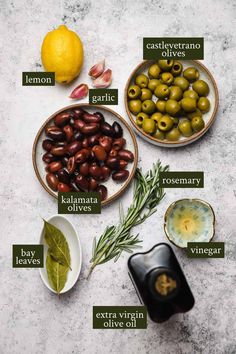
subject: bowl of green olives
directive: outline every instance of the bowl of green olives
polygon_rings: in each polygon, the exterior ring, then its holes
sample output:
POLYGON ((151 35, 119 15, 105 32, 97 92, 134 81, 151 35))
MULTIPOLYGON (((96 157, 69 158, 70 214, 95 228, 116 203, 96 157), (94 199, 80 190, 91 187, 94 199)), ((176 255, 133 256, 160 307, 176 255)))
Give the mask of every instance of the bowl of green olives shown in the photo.
POLYGON ((173 60, 145 60, 138 65, 131 74, 127 82, 125 90, 125 104, 127 113, 132 124, 138 134, 146 140, 158 146, 172 147, 183 146, 192 143, 204 135, 213 123, 216 117, 219 100, 217 86, 213 77, 209 71, 203 64, 196 60, 185 60, 181 61, 173 60))

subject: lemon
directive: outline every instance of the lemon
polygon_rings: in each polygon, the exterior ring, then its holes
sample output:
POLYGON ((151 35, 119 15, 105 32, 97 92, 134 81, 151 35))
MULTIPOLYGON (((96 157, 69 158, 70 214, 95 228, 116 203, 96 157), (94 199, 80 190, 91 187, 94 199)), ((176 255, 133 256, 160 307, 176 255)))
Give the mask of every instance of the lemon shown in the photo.
POLYGON ((79 36, 74 32, 68 29, 65 25, 61 25, 56 29, 47 33, 43 41, 41 51, 41 56, 43 65, 46 71, 55 72, 55 80, 59 83, 67 83, 71 82, 74 78, 78 76, 81 70, 83 63, 83 45, 81 41, 79 36))

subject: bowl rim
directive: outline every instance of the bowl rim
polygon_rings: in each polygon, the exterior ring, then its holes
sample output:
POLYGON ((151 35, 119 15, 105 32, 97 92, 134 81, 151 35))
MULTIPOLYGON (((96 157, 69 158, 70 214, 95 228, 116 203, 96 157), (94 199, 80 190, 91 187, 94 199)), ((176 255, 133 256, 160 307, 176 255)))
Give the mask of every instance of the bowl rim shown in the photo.
POLYGON ((169 214, 174 207, 174 206, 180 202, 189 201, 196 201, 201 203, 208 207, 212 212, 213 217, 212 226, 213 227, 212 234, 211 238, 207 241, 210 242, 211 242, 215 235, 215 224, 216 222, 215 213, 211 205, 207 202, 201 199, 197 198, 182 198, 171 203, 167 209, 164 216, 164 231, 166 236, 169 241, 177 247, 181 249, 187 249, 187 247, 182 247, 177 244, 171 239, 167 230, 167 219, 169 214))
MULTIPOLYGON (((77 274, 76 279, 74 283, 70 288, 65 291, 64 288, 62 290, 59 295, 63 294, 69 291, 74 287, 78 280, 82 269, 82 259, 83 255, 82 252, 82 248, 79 236, 77 231, 74 225, 68 218, 63 215, 59 214, 55 214, 51 216, 45 221, 50 222, 50 220, 56 217, 58 217, 67 221, 72 227, 74 229, 78 244, 79 251, 80 253, 80 257, 79 266, 77 270, 77 274)), ((45 281, 45 280, 42 274, 42 270, 44 267, 43 268, 39 268, 40 278, 41 276, 42 281, 49 290, 54 293, 57 294, 55 290, 50 286, 49 281, 45 281)), ((39 239, 40 244, 42 244, 41 241, 43 233, 43 229, 45 228, 42 228, 39 239)))
POLYGON ((34 170, 39 182, 46 191, 52 196, 57 199, 58 198, 57 194, 50 189, 43 180, 40 175, 36 160, 36 151, 39 139, 45 128, 53 119, 56 115, 66 110, 81 107, 88 107, 86 108, 94 107, 98 109, 104 110, 112 114, 125 125, 132 139, 134 147, 134 157, 133 166, 128 178, 120 189, 114 194, 105 200, 101 202, 101 206, 104 206, 112 202, 120 196, 125 190, 133 179, 135 172, 137 168, 138 160, 138 146, 135 134, 126 120, 113 110, 109 108, 102 105, 92 105, 88 103, 78 103, 80 104, 75 104, 64 107, 55 112, 42 124, 35 137, 32 149, 32 159, 34 170))
MULTIPOLYGON (((128 88, 133 78, 137 71, 143 67, 147 66, 148 62, 155 62, 155 60, 144 60, 140 63, 139 63, 131 73, 127 81, 125 88, 124 94, 125 108, 129 118, 132 124, 139 134, 144 138, 151 143, 155 144, 159 144, 159 146, 164 147, 178 147, 187 145, 195 141, 205 134, 214 122, 218 108, 219 104, 219 95, 217 85, 215 80, 208 68, 198 60, 188 60, 195 63, 201 67, 203 71, 207 73, 210 78, 214 88, 215 96, 215 102, 214 109, 211 116, 209 120, 205 126, 201 131, 194 134, 192 136, 182 140, 174 141, 169 141, 157 139, 146 133, 139 127, 135 123, 133 116, 128 107, 128 101, 127 96, 128 88)), ((177 60, 180 61, 182 60, 177 60)))

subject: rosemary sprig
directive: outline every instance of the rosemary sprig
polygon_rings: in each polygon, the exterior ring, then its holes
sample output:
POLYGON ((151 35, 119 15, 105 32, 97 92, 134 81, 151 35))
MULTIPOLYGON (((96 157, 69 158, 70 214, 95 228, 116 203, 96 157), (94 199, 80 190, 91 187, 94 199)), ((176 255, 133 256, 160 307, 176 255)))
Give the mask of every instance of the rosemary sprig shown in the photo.
POLYGON ((120 206, 120 221, 118 225, 107 227, 104 232, 97 241, 94 237, 93 245, 92 258, 90 262, 92 263, 88 276, 90 275, 93 270, 97 265, 105 263, 112 259, 116 262, 123 251, 132 253, 134 248, 140 247, 138 243, 143 242, 138 239, 138 234, 133 236, 130 229, 142 223, 156 211, 156 207, 160 202, 164 196, 164 191, 159 185, 159 176, 160 172, 168 171, 168 166, 163 167, 159 161, 153 165, 153 169, 150 170, 144 175, 140 169, 136 169, 133 200, 125 216, 122 206, 120 206))

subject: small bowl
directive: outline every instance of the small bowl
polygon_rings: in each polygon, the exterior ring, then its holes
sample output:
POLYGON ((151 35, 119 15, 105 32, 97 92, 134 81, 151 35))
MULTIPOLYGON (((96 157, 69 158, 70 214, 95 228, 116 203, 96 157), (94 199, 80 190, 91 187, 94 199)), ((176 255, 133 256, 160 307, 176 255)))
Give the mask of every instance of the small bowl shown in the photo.
POLYGON ((58 197, 58 193, 51 190, 48 186, 46 180, 45 164, 42 160, 42 157, 45 152, 42 147, 42 141, 47 138, 44 131, 46 126, 53 124, 53 120, 56 115, 66 110, 77 108, 83 108, 89 112, 89 113, 93 113, 97 111, 101 111, 105 116, 106 122, 111 124, 115 121, 119 122, 123 129, 123 136, 126 140, 126 145, 125 149, 132 151, 134 155, 134 162, 127 164, 127 169, 130 173, 128 179, 121 183, 117 183, 111 179, 110 177, 108 181, 101 183, 106 186, 108 191, 108 198, 100 203, 102 206, 106 205, 113 201, 121 195, 126 189, 133 178, 137 167, 138 159, 138 148, 136 139, 135 135, 133 131, 129 125, 119 114, 108 108, 103 106, 97 105, 92 105, 84 103, 82 104, 77 104, 68 106, 61 109, 50 116, 44 123, 39 130, 35 138, 33 146, 32 155, 33 164, 36 175, 39 181, 45 190, 51 195, 56 198, 58 197))
POLYGON ((214 236, 215 230, 215 215, 213 210, 210 204, 206 202, 199 199, 181 199, 171 204, 168 208, 165 214, 164 221, 164 230, 168 239, 176 246, 182 248, 186 248, 188 242, 210 242, 214 236))
POLYGON ((159 140, 146 133, 139 127, 137 125, 135 120, 136 116, 130 112, 128 105, 128 101, 127 97, 128 89, 130 85, 134 84, 134 80, 137 75, 142 73, 147 74, 148 69, 152 64, 157 62, 152 60, 144 60, 135 68, 129 77, 125 89, 125 103, 126 111, 133 126, 137 134, 145 140, 157 146, 166 147, 178 147, 187 145, 197 140, 205 134, 211 126, 215 120, 218 107, 219 101, 218 91, 216 83, 212 75, 208 69, 200 62, 196 60, 179 60, 183 66, 183 70, 187 67, 192 66, 196 67, 199 71, 200 75, 200 79, 204 80, 208 83, 210 90, 208 97, 210 101, 211 105, 209 112, 205 113, 203 116, 205 122, 205 126, 199 133, 195 133, 191 136, 187 138, 181 136, 180 140, 176 141, 159 140))
MULTIPOLYGON (((81 270, 82 262, 82 250, 79 238, 77 232, 72 224, 66 217, 59 215, 55 215, 46 220, 56 227, 61 230, 67 240, 70 252, 71 260, 71 271, 69 269, 66 283, 64 287, 59 294, 65 293, 73 287, 77 281, 81 270)), ((44 248, 44 268, 40 268, 39 271, 42 280, 46 287, 52 292, 56 293, 49 283, 47 273, 46 266, 46 262, 48 247, 44 238, 44 232, 42 228, 40 239, 40 244, 43 244, 44 248)))

